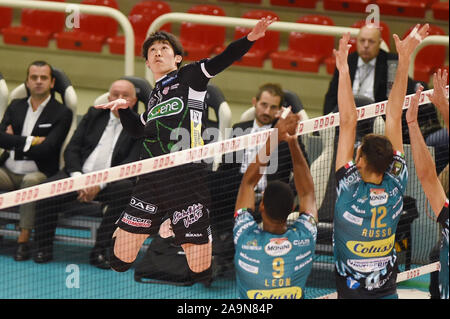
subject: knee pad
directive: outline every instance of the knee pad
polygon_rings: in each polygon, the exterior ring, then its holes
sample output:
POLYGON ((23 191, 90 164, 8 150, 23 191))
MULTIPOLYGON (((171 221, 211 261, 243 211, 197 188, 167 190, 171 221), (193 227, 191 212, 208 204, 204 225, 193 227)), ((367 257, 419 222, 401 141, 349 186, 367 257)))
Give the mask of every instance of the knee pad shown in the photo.
POLYGON ((118 258, 114 253, 114 250, 115 238, 113 238, 110 252, 109 257, 110 255, 110 265, 112 269, 118 272, 124 272, 131 268, 131 267, 133 263, 127 263, 118 258))

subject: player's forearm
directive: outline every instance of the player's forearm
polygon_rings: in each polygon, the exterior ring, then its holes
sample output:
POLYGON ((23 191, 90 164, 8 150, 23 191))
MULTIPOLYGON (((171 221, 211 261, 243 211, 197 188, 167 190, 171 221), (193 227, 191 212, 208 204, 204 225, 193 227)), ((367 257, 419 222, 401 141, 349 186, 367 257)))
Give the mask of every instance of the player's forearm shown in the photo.
POLYGON ((424 182, 431 181, 437 178, 435 164, 431 155, 429 152, 417 121, 408 123, 409 134, 412 153, 418 179, 423 183, 424 182))
POLYGON ((230 43, 223 52, 216 56, 210 59, 205 63, 205 67, 209 74, 213 76, 221 72, 228 67, 233 63, 238 60, 249 51, 252 46, 254 42, 248 40, 246 36, 230 43))
POLYGON ((269 160, 270 156, 278 144, 277 139, 278 139, 276 130, 274 130, 269 136, 264 146, 260 150, 252 163, 248 167, 242 179, 242 183, 247 185, 256 186, 262 176, 264 170, 263 168, 268 165, 269 160))
POLYGON ((299 196, 303 196, 310 192, 314 190, 314 185, 313 181, 308 164, 301 150, 297 139, 291 139, 288 143, 291 155, 294 175, 294 180, 296 187, 299 196))
POLYGON ((406 96, 408 78, 409 58, 405 58, 400 56, 398 65, 392 89, 389 96, 386 111, 386 117, 391 119, 400 120, 402 115, 402 109, 404 102, 405 94, 406 96))
POLYGON ((356 106, 354 100, 352 88, 348 68, 346 70, 340 71, 339 77, 338 92, 338 103, 340 127, 347 126, 356 125, 357 119, 356 106))

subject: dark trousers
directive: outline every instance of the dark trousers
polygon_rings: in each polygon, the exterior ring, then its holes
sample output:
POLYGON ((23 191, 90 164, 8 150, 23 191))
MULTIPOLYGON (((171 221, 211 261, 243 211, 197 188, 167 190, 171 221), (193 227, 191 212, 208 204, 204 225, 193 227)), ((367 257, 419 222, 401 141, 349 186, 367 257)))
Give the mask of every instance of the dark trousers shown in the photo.
MULTIPOLYGON (((34 241, 38 249, 51 249, 52 247, 58 220, 60 213, 64 213, 64 216, 85 215, 92 215, 92 210, 88 208, 94 206, 90 203, 81 203, 77 200, 78 192, 72 192, 41 200, 36 203, 35 228, 34 241)), ((93 216, 103 217, 101 223, 97 231, 96 243, 94 248, 99 249, 105 249, 109 247, 112 235, 116 227, 115 223, 128 203, 130 198, 133 185, 131 180, 126 179, 110 183, 103 189, 98 194, 94 200, 100 202, 103 208, 104 214, 100 215, 98 207, 94 209, 98 214, 93 216)), ((46 182, 50 182, 69 177, 65 171, 61 171, 49 178, 46 182)))

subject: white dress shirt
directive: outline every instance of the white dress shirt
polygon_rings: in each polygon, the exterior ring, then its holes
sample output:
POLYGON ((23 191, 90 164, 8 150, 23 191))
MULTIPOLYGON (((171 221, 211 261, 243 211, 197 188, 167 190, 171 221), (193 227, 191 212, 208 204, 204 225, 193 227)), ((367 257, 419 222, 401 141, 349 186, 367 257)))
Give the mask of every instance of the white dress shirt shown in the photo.
MULTIPOLYGON (((111 166, 112 157, 115 145, 122 130, 122 126, 119 118, 118 118, 110 111, 110 118, 98 143, 94 150, 91 153, 86 160, 82 168, 82 172, 71 172, 71 177, 79 175, 83 173, 88 173, 112 167, 111 166)), ((99 185, 102 190, 106 185, 106 183, 99 185)))
MULTIPOLYGON (((22 152, 27 152, 30 148, 34 136, 30 136, 35 126, 38 119, 42 113, 45 107, 50 100, 51 96, 50 94, 37 108, 35 112, 33 109, 31 103, 31 97, 29 97, 27 101, 28 107, 23 126, 21 136, 27 136, 25 145, 22 152)), ((5 163, 6 168, 14 173, 19 174, 26 174, 36 172, 39 170, 34 160, 27 159, 19 160, 14 159, 15 155, 15 151, 13 149, 5 163)), ((48 123, 43 123, 40 125, 44 125, 48 123)))
POLYGON ((374 93, 375 66, 376 62, 376 57, 367 63, 365 63, 359 56, 358 60, 357 67, 353 84, 353 95, 362 95, 375 100, 374 93))

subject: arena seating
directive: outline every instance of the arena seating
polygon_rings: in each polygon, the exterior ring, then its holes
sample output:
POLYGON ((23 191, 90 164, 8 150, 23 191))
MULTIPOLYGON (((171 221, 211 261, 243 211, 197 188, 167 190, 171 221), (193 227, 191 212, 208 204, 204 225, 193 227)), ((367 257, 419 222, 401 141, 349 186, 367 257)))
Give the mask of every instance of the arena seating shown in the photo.
POLYGON ((437 2, 432 5, 431 8, 433 12, 433 17, 438 20, 444 20, 448 21, 449 19, 449 3, 448 1, 446 2, 437 2))
MULTIPOLYGON (((3 41, 8 44, 43 47, 48 47, 49 41, 54 35, 56 33, 64 30, 65 16, 65 12, 48 11, 33 9, 25 9, 27 8, 21 10, 21 18, 20 25, 7 27, 2 30, 3 36, 3 41)), ((57 2, 64 2, 64 0, 51 0, 57 2)), ((0 24, 3 24, 2 19, 0 19, 0 24)))
POLYGON ((425 17, 425 13, 427 9, 427 0, 377 0, 376 3, 380 8, 380 15, 387 15, 403 17, 408 17, 423 18, 425 17))
MULTIPOLYGON (((57 33, 55 36, 58 48, 65 50, 72 50, 96 52, 100 52, 108 37, 112 37, 116 35, 118 30, 118 25, 117 21, 109 17, 82 13, 80 16, 80 23, 79 28, 74 28, 73 30, 57 33)), ((120 8, 115 0, 84 0, 80 3, 87 5, 98 5, 111 7, 116 9, 120 8)))
MULTIPOLYGON (((209 57, 215 48, 224 44, 226 32, 226 28, 225 27, 210 25, 205 25, 187 22, 183 22, 180 29, 179 37, 185 51, 185 59, 190 60, 199 60, 203 58, 209 57)), ((194 14, 201 14, 219 16, 226 16, 225 11, 220 6, 214 5, 204 5, 195 5, 186 12, 194 14)))
MULTIPOLYGON (((278 51, 271 54, 270 57, 272 61, 272 67, 276 69, 280 69, 310 72, 318 72, 320 64, 324 62, 327 57, 331 55, 334 47, 334 37, 321 35, 300 33, 301 32, 291 32, 289 36, 289 46, 287 51, 278 51), (304 44, 308 42, 308 46, 304 44)), ((298 23, 302 23, 328 25, 334 25, 333 21, 330 17, 321 15, 306 15, 295 21, 298 23)))
MULTIPOLYGON (((143 1, 136 4, 131 10, 128 16, 128 18, 133 28, 135 36, 135 55, 140 56, 141 54, 142 44, 146 38, 147 32, 152 22, 158 17, 163 14, 170 13, 171 9, 169 3, 162 1, 150 0, 148 1, 143 1)), ((124 54, 125 48, 125 37, 121 35, 108 38, 107 41, 110 53, 115 54, 124 54)), ((171 24, 166 24, 160 29, 169 32, 171 31, 171 24)))
POLYGON ((366 8, 369 4, 374 2, 371 0, 323 0, 323 6, 325 10, 337 11, 352 12, 365 13, 366 8))
POLYGON ((2 33, 2 30, 5 28, 10 26, 12 21, 13 16, 13 12, 12 8, 0 6, 0 33, 2 33))
POLYGON ((279 6, 293 7, 302 8, 309 8, 313 9, 315 8, 318 1, 319 0, 270 0, 270 4, 272 5, 279 6))

